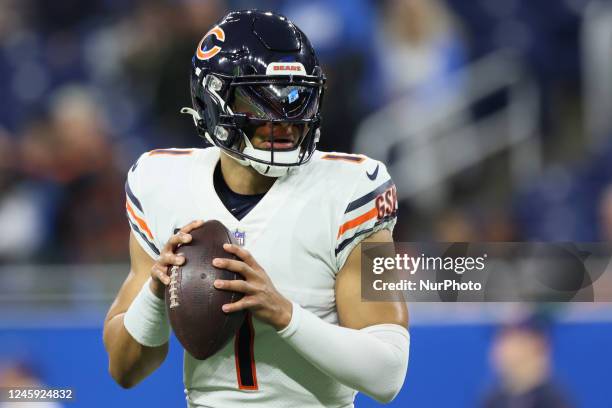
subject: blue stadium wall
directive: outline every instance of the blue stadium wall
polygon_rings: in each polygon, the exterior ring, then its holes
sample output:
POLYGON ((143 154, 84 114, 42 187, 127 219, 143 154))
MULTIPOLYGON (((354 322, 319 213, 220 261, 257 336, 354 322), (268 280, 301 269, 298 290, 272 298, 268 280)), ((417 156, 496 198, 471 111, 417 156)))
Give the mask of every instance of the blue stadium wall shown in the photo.
MULTIPOLYGON (((182 349, 174 337, 168 358, 160 369, 133 390, 123 390, 113 382, 107 373, 107 360, 103 347, 101 329, 14 329, 0 328, 0 362, 24 356, 34 363, 42 378, 51 386, 74 388, 76 400, 64 407, 176 407, 185 406, 182 384, 182 349)), ((404 388, 395 401, 386 407, 477 407, 484 390, 492 384, 493 379, 488 362, 488 351, 493 333, 491 325, 427 325, 412 328, 410 368, 404 388)), ((608 408, 612 406, 610 371, 612 364, 612 325, 601 323, 556 324, 553 334, 555 373, 559 383, 573 395, 578 407, 591 408, 608 408)), ((383 406, 368 398, 360 395, 355 406, 362 408, 383 406)))

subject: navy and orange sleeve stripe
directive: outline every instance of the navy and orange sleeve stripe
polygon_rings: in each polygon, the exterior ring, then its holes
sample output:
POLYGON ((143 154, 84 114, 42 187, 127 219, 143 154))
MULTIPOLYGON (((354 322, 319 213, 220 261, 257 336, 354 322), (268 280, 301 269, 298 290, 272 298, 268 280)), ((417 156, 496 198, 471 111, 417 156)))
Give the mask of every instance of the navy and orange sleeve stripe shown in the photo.
POLYGON ((397 203, 395 197, 395 186, 392 180, 389 178, 371 190, 350 201, 345 209, 340 225, 336 234, 336 243, 335 253, 337 257, 340 254, 348 247, 352 247, 369 234, 383 228, 388 228, 392 229, 395 222, 397 203), (392 197, 391 203, 387 198, 392 197))
POLYGON ((129 178, 125 185, 126 197, 126 201, 125 205, 126 209, 126 213, 130 227, 134 232, 147 246, 151 250, 153 254, 157 255, 161 254, 154 242, 154 237, 150 228, 145 219, 143 206, 141 202, 130 187, 129 178))
POLYGON ((137 224, 139 227, 141 231, 145 232, 149 239, 153 240, 153 235, 148 226, 145 220, 137 215, 136 214, 133 209, 130 205, 129 201, 126 200, 126 209, 128 213, 137 224))
POLYGON ((144 233, 140 231, 138 227, 134 224, 128 216, 128 221, 132 230, 137 234, 150 249, 154 254, 159 255, 160 255, 160 251, 157 248, 154 243, 149 240, 144 233))
POLYGON ((338 244, 335 250, 336 256, 357 239, 364 235, 372 232, 376 230, 380 226, 386 223, 393 221, 395 218, 395 216, 388 216, 378 220, 371 225, 367 228, 358 230, 354 232, 351 236, 345 239, 338 244))
POLYGON ((390 179, 387 181, 368 193, 350 202, 345 210, 345 214, 349 213, 362 207, 372 202, 379 195, 394 185, 393 181, 390 179))
POLYGON ((348 230, 355 228, 377 217, 378 213, 377 208, 373 208, 368 211, 346 222, 340 226, 337 237, 339 238, 341 236, 348 230))
POLYGON ((130 182, 126 180, 125 186, 125 190, 127 197, 134 205, 140 212, 144 212, 142 205, 138 199, 134 194, 131 189, 129 183, 130 182))

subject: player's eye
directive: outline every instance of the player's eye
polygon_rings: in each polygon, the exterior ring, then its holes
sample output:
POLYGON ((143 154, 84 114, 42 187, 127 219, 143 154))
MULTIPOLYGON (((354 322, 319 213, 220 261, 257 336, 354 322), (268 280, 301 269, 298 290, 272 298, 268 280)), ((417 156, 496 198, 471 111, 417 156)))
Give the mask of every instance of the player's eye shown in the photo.
POLYGON ((233 95, 232 102, 232 106, 236 113, 243 113, 252 118, 267 120, 296 120, 311 119, 316 113, 318 109, 318 102, 317 91, 315 88, 306 86, 264 84, 260 85, 250 85, 236 86, 233 95))

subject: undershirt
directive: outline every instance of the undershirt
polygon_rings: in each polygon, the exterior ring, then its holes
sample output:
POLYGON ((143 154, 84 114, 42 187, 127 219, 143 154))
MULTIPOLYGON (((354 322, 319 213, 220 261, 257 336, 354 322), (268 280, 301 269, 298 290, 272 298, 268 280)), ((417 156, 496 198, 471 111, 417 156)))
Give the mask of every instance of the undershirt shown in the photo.
POLYGON ((261 194, 247 195, 240 194, 232 191, 224 180, 221 170, 220 163, 218 163, 215 169, 214 174, 213 181, 216 192, 222 202, 228 210, 236 219, 240 220, 246 216, 259 202, 264 197, 265 193, 261 194))

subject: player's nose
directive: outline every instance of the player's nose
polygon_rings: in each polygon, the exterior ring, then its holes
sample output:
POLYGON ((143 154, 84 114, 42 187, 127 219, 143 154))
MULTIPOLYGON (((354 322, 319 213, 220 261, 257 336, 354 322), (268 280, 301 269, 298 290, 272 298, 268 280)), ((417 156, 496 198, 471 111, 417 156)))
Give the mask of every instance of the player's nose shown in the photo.
POLYGON ((296 134, 295 132, 296 128, 294 124, 288 123, 270 123, 268 127, 271 127, 272 136, 275 138, 284 137, 292 137, 296 134))

